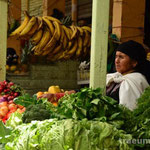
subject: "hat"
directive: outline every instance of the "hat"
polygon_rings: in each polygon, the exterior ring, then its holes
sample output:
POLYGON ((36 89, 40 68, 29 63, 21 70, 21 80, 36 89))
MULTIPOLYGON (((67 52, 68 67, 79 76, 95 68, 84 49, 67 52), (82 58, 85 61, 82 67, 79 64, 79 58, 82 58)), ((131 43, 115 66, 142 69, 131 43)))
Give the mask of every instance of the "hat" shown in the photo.
POLYGON ((127 55, 132 59, 136 60, 138 63, 135 69, 135 71, 139 72, 144 75, 149 83, 150 85, 150 63, 146 58, 146 52, 143 46, 139 43, 135 41, 131 40, 128 41, 123 43, 119 45, 117 49, 115 50, 118 51, 119 51, 127 55))
POLYGON ((139 43, 135 41, 131 40, 128 41, 123 43, 118 46, 117 51, 119 51, 126 54, 127 55, 131 58, 139 62, 139 61, 143 61, 146 60, 146 52, 143 46, 139 43))

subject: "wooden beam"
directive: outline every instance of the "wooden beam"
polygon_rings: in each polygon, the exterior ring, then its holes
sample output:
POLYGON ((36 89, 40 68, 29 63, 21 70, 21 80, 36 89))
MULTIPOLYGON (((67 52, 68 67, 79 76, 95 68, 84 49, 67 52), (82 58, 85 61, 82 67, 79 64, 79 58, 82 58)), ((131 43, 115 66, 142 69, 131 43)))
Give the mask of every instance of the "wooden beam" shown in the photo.
POLYGON ((26 10, 29 14, 29 0, 26 0, 26 10))
POLYGON ((8 8, 7 1, 5 0, 0 0, 0 19, 1 17, 0 26, 0 81, 2 81, 6 79, 6 57, 7 41, 7 8, 8 10, 7 6, 8 8))
POLYGON ((109 0, 93 0, 92 11, 92 34, 91 38, 92 43, 91 48, 90 69, 90 87, 95 88, 99 87, 104 88, 105 88, 106 84, 106 76, 107 60, 107 56, 108 38, 108 33, 109 15, 109 0))
POLYGON ((124 42, 130 40, 134 40, 140 43, 143 43, 144 37, 144 30, 145 12, 145 0, 123 0, 117 1, 119 0, 114 0, 113 9, 113 14, 112 29, 112 33, 117 35, 121 42, 124 42))
POLYGON ((43 16, 48 16, 53 14, 53 9, 55 9, 55 8, 59 10, 60 11, 65 14, 65 0, 43 0, 43 16))
POLYGON ((73 25, 77 25, 77 0, 72 0, 72 7, 71 11, 72 9, 72 15, 71 13, 72 17, 72 23, 73 25))

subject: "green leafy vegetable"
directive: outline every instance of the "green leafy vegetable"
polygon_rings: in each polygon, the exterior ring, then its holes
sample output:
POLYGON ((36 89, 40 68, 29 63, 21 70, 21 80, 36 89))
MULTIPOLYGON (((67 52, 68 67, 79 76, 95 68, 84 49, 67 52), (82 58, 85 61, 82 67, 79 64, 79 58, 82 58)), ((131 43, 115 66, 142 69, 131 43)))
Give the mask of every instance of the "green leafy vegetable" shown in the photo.
POLYGON ((4 143, 8 142, 8 139, 11 132, 11 129, 10 128, 5 126, 1 120, 0 122, 0 143, 4 143))
POLYGON ((123 150, 132 150, 133 148, 124 141, 119 139, 132 139, 132 136, 128 134, 125 134, 122 130, 118 130, 113 126, 105 122, 105 123, 97 121, 88 121, 87 119, 79 120, 81 121, 76 121, 71 119, 59 120, 54 119, 54 120, 50 119, 50 120, 39 121, 35 121, 25 125, 23 124, 19 126, 18 125, 14 131, 13 129, 12 140, 6 144, 5 149, 8 150, 12 150, 16 149, 23 150, 38 150, 36 149, 43 150, 102 150, 106 149, 123 150))
POLYGON ((50 118, 50 114, 49 110, 46 109, 46 105, 41 103, 42 104, 30 105, 26 108, 26 110, 23 115, 22 120, 24 123, 28 123, 32 121, 33 120, 43 120, 48 119, 50 118))
POLYGON ((8 120, 6 122, 6 126, 11 127, 13 129, 15 129, 15 127, 21 124, 22 124, 22 114, 17 112, 17 111, 13 113, 12 113, 8 120))

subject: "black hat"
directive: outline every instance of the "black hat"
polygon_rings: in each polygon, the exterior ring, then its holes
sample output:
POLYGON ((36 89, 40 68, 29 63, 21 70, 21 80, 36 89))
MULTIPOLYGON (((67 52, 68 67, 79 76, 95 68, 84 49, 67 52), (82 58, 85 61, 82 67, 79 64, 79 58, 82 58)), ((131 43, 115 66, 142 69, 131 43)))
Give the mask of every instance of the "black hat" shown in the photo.
POLYGON ((119 51, 126 54, 127 55, 131 58, 139 62, 142 61, 146 60, 146 52, 142 45, 139 43, 135 41, 131 40, 128 41, 123 43, 118 46, 117 51, 119 51))
POLYGON ((150 85, 150 63, 146 58, 146 52, 143 46, 139 43, 135 41, 131 40, 128 41, 123 43, 119 45, 116 51, 119 51, 126 54, 127 55, 132 59, 136 60, 138 63, 135 69, 137 70, 135 71, 142 73, 144 75, 145 75, 146 78, 150 85))

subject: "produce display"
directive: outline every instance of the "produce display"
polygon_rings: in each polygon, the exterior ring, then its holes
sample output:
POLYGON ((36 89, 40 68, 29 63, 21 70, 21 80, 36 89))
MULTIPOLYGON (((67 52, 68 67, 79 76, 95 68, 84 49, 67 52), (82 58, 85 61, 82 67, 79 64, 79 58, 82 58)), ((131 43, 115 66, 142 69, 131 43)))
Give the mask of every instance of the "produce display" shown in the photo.
POLYGON ((67 94, 71 94, 76 92, 74 90, 66 91, 62 90, 64 89, 59 89, 61 88, 57 85, 55 86, 53 85, 51 86, 47 89, 49 90, 44 92, 40 91, 36 93, 37 98, 47 98, 49 102, 50 102, 54 105, 57 106, 58 104, 58 100, 62 97, 67 94))
POLYGON ((23 91, 20 87, 12 82, 2 81, 4 82, 0 82, 0 120, 2 120, 5 124, 6 120, 10 117, 10 115, 16 111, 20 112, 18 113, 23 113, 25 110, 24 106, 18 105, 13 102, 13 99, 19 96, 20 95, 22 95, 23 91))
POLYGON ((48 119, 50 118, 50 114, 49 110, 46 109, 46 105, 41 103, 42 104, 33 105, 29 105, 26 109, 25 113, 23 115, 22 119, 23 123, 28 123, 32 121, 33 120, 43 120, 48 119))
POLYGON ((13 150, 17 149, 22 150, 28 150, 26 149, 33 150, 87 150, 102 150, 106 149, 117 150, 131 150, 131 149, 124 141, 120 142, 119 138, 130 139, 132 135, 128 135, 123 132, 124 131, 118 130, 113 126, 105 122, 94 121, 82 120, 79 121, 70 119, 62 120, 51 119, 51 120, 40 121, 36 121, 29 124, 22 124, 16 127, 12 132, 12 133, 7 140, 8 142, 5 146, 5 150, 13 150))
POLYGON ((72 25, 70 26, 66 26, 63 24, 57 19, 51 16, 45 16, 41 17, 29 16, 27 12, 25 10, 24 15, 25 15, 24 19, 22 23, 16 30, 12 32, 9 36, 16 36, 20 38, 31 39, 31 43, 35 46, 31 49, 33 50, 35 55, 39 55, 43 56, 47 55, 47 59, 53 61, 65 59, 75 58, 77 59, 81 57, 84 58, 90 54, 91 36, 91 27, 87 26, 83 26, 81 27, 72 25))
MULTIPOLYGON (((14 98, 13 102, 17 105, 21 105, 27 108, 26 109, 25 112, 21 113, 15 111, 4 124, 0 121, 0 142, 1 147, 5 148, 5 150, 15 150, 13 149, 26 150, 30 149, 35 150, 81 150, 127 150, 149 150, 150 147, 148 143, 139 142, 140 139, 150 139, 150 130, 149 125, 150 119, 149 115, 150 97, 150 86, 144 92, 142 96, 138 100, 138 107, 132 111, 128 109, 124 106, 117 104, 116 100, 109 97, 103 95, 103 90, 99 88, 94 89, 90 88, 83 88, 79 91, 74 93, 65 93, 62 97, 58 99, 58 105, 53 105, 52 101, 49 101, 48 97, 41 96, 37 97, 37 94, 31 96, 26 93, 23 95, 14 98), (131 141, 134 140, 134 143, 131 141)), ((49 86, 48 91, 54 93, 47 93, 53 95, 58 94, 62 92, 58 86, 49 86)))

